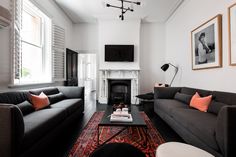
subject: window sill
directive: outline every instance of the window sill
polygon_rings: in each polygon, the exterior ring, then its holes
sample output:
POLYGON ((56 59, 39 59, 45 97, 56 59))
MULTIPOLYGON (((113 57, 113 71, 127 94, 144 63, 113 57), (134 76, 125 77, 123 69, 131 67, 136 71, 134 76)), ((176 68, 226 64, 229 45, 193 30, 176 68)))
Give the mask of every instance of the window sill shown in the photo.
POLYGON ((44 82, 42 83, 36 83, 22 84, 12 84, 8 85, 8 88, 16 88, 29 87, 38 86, 47 85, 51 85, 56 82, 44 82))

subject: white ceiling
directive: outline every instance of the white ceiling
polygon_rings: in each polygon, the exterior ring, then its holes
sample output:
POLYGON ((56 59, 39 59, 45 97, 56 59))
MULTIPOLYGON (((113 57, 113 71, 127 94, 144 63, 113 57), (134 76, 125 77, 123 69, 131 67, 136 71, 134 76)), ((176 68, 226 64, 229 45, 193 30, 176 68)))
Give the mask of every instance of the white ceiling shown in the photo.
MULTIPOLYGON (((108 3, 114 5, 118 5, 118 7, 121 3, 121 2, 117 0, 55 0, 56 2, 64 11, 70 18, 74 23, 79 23, 84 22, 93 23, 97 21, 99 19, 119 19, 119 14, 120 16, 121 10, 120 9, 110 8, 105 7, 105 3, 108 3)), ((127 12, 124 17, 125 17, 125 20, 130 19, 142 19, 143 22, 159 22, 161 23, 166 21, 181 4, 184 0, 138 0, 141 2, 141 6, 134 5, 134 12, 127 12)), ((126 7, 130 7, 129 3, 126 7)), ((137 0, 131 0, 134 1, 139 1, 137 0)))

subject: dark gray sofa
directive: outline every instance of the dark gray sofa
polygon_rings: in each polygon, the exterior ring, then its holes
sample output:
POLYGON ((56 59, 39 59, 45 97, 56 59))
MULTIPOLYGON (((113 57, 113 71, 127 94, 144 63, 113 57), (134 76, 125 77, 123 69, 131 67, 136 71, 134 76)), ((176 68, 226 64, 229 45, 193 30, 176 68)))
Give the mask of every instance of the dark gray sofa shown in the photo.
POLYGON ((204 90, 185 87, 166 87, 168 88, 154 87, 154 111, 166 122, 188 143, 205 150, 217 157, 236 157, 236 94, 232 93, 213 91, 204 90), (205 96, 212 95, 213 99, 211 103, 207 112, 201 112, 195 109, 189 107, 189 103, 191 99, 191 96, 195 94, 197 91, 201 96, 205 96))
POLYGON ((84 87, 48 87, 46 88, 36 89, 25 91, 20 91, 0 93, 0 157, 23 157, 30 156, 34 155, 38 151, 42 151, 48 143, 52 142, 54 138, 57 138, 63 130, 65 130, 68 125, 69 124, 83 114, 84 108, 84 87), (49 98, 50 102, 50 106, 46 108, 36 111, 34 109, 27 101, 30 102, 29 97, 29 93, 39 94, 43 91, 49 98))

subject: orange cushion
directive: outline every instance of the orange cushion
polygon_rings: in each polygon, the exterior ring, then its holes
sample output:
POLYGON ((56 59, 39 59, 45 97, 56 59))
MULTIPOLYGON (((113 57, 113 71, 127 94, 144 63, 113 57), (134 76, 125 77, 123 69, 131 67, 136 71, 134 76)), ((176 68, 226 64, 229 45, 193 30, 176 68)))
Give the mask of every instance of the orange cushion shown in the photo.
POLYGON ((196 93, 192 98, 190 102, 190 106, 199 110, 203 112, 207 112, 207 110, 209 106, 212 99, 212 95, 205 97, 200 97, 198 93, 196 91, 196 93))
POLYGON ((48 98, 42 91, 41 94, 39 96, 31 94, 31 100, 32 104, 35 109, 36 110, 37 110, 47 107, 50 103, 48 98))

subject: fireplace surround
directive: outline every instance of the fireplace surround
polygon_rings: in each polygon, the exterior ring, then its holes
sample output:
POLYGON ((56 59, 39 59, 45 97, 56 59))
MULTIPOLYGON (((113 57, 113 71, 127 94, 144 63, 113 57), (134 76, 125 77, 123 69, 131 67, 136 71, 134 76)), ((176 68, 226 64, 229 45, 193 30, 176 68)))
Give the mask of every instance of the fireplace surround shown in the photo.
MULTIPOLYGON (((135 96, 139 94, 139 69, 128 69, 130 70, 124 69, 100 69, 99 72, 99 103, 103 104, 107 104, 110 103, 109 100, 109 96, 110 91, 109 86, 109 80, 120 81, 125 81, 129 80, 130 82, 130 104, 135 104, 136 98, 135 96)), ((120 99, 122 98, 118 98, 118 96, 117 95, 117 99, 120 99)), ((121 88, 123 88, 122 86, 121 88)))

